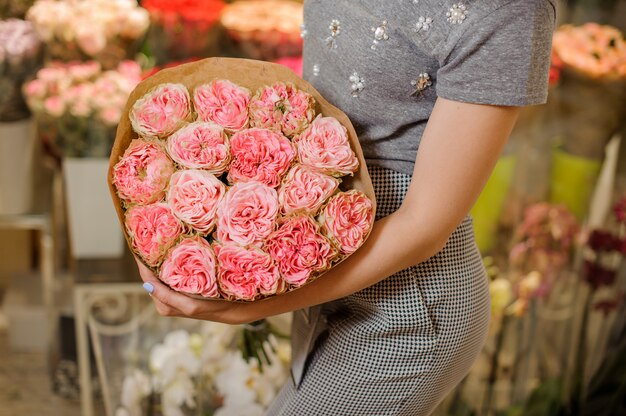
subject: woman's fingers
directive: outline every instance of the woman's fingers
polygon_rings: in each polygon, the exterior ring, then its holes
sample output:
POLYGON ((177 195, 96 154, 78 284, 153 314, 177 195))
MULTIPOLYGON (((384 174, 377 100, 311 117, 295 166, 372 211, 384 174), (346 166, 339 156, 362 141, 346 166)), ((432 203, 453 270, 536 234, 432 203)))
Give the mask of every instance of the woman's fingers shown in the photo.
POLYGON ((141 278, 144 282, 143 287, 151 296, 156 308, 160 315, 173 317, 174 316, 195 318, 234 324, 249 321, 239 313, 241 308, 239 304, 222 300, 201 299, 195 299, 172 289, 160 281, 149 268, 136 258, 136 260, 141 278))

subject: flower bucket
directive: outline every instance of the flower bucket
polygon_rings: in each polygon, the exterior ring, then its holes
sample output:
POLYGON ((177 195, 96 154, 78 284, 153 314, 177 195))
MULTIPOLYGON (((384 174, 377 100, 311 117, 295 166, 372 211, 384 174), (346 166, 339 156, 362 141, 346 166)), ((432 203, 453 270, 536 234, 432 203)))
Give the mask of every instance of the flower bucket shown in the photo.
POLYGON ((105 178, 107 173, 109 162, 109 158, 64 158, 63 163, 63 168, 70 240, 72 254, 76 258, 118 258, 122 256, 124 251, 124 239, 118 221, 115 209, 111 201, 109 192, 105 178))
POLYGON ((502 210, 505 202, 515 169, 517 159, 516 155, 507 155, 499 159, 491 176, 477 201, 471 210, 477 244, 481 252, 486 253, 492 250, 496 239, 497 228, 502 210))
POLYGON ((562 203, 576 216, 579 221, 583 220, 589 211, 590 202, 602 164, 601 160, 588 158, 574 155, 560 149, 555 149, 552 156, 552 162, 550 198, 550 202, 555 203, 562 203))
POLYGON ((17 215, 27 213, 33 209, 33 201, 35 178, 39 162, 37 142, 34 125, 31 119, 21 121, 0 123, 0 215, 17 215))

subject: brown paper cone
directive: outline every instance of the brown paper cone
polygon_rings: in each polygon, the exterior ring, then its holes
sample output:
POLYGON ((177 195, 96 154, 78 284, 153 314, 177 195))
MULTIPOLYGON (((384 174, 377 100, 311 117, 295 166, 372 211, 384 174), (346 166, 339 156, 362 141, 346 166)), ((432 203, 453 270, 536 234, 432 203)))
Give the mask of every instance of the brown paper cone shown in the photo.
POLYGON ((342 188, 360 190, 372 200, 374 215, 376 206, 374 191, 367 169, 361 147, 354 129, 348 117, 340 110, 329 103, 307 82, 300 78, 291 70, 281 65, 260 61, 231 58, 210 58, 163 70, 141 82, 131 94, 127 102, 122 115, 111 154, 107 180, 113 200, 127 242, 132 251, 132 246, 124 224, 124 211, 122 204, 112 183, 112 172, 113 168, 133 139, 139 136, 133 131, 129 118, 129 113, 134 103, 153 88, 162 83, 183 83, 188 89, 192 97, 196 86, 208 83, 215 79, 227 79, 250 90, 254 94, 260 87, 273 84, 278 81, 292 83, 299 89, 311 94, 316 99, 316 114, 333 117, 346 127, 352 147, 360 162, 359 168, 353 177, 347 176, 342 178, 343 182, 342 188))

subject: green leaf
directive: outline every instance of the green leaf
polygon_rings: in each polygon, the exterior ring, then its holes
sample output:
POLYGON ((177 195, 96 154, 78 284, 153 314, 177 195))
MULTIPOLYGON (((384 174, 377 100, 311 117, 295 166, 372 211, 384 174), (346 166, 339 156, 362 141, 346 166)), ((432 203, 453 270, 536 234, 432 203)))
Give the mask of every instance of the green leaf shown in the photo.
POLYGON ((563 406, 561 402, 561 398, 562 384, 560 380, 556 379, 548 379, 543 382, 534 390, 525 404, 522 414, 525 416, 556 416, 562 414, 563 410, 563 406))

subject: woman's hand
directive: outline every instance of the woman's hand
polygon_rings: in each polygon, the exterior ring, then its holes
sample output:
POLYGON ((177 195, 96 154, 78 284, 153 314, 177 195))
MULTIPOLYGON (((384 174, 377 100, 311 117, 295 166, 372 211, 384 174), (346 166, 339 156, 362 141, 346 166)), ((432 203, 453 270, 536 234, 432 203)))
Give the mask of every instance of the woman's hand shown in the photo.
POLYGON ((159 314, 163 316, 176 317, 184 317, 219 322, 229 324, 240 324, 252 322, 259 319, 252 314, 253 304, 233 302, 222 300, 213 300, 209 299, 203 300, 197 299, 187 296, 168 287, 159 280, 150 269, 145 266, 140 260, 136 259, 140 275, 144 283, 144 287, 150 295, 159 314))

